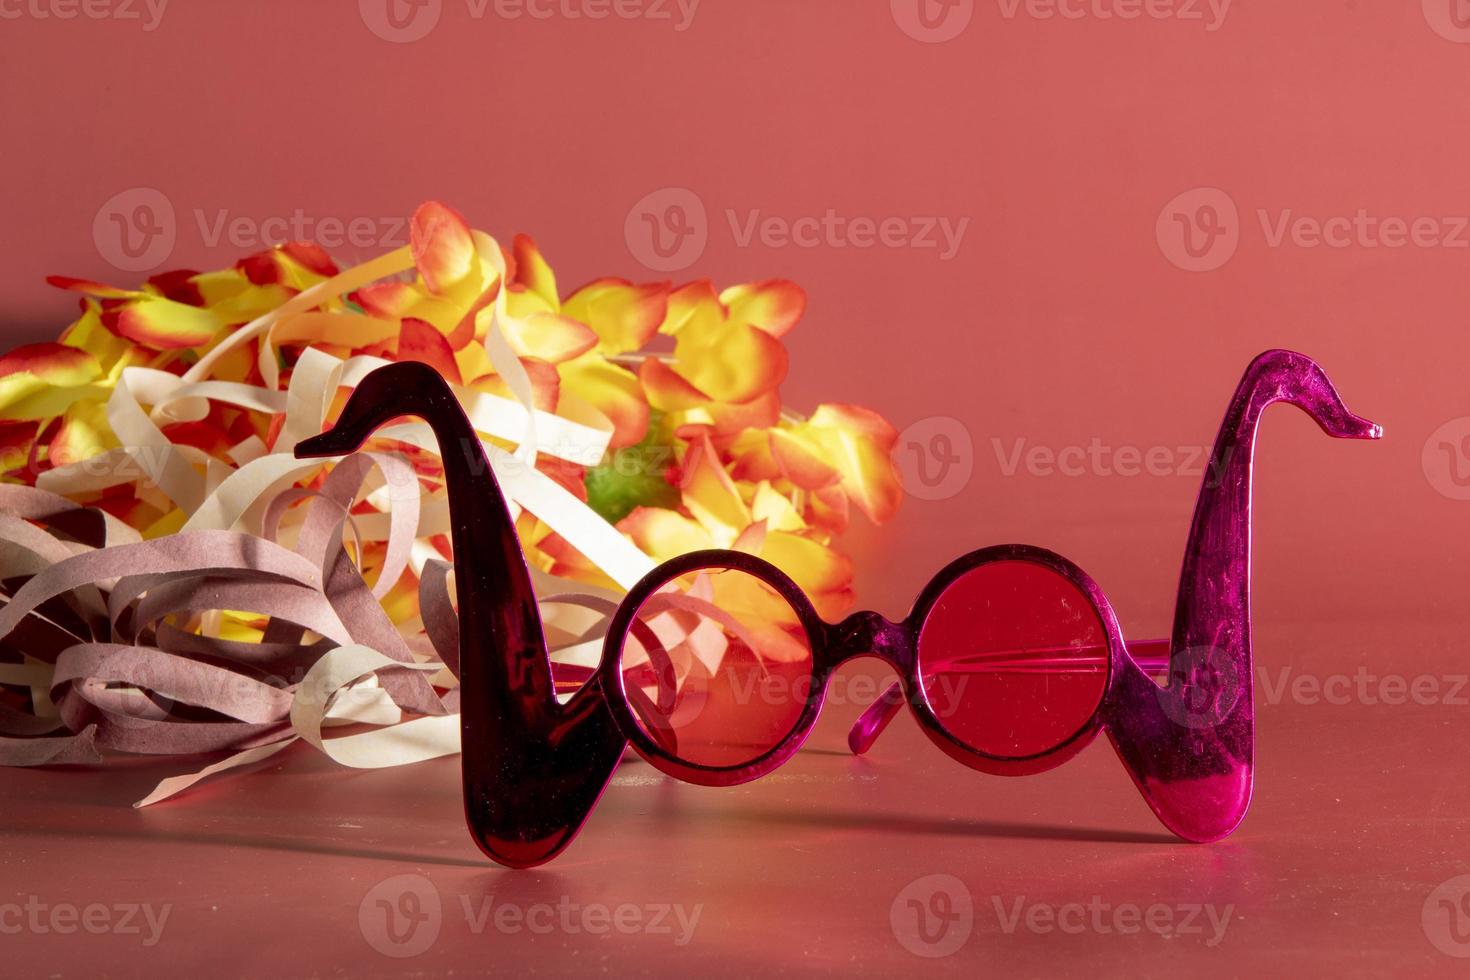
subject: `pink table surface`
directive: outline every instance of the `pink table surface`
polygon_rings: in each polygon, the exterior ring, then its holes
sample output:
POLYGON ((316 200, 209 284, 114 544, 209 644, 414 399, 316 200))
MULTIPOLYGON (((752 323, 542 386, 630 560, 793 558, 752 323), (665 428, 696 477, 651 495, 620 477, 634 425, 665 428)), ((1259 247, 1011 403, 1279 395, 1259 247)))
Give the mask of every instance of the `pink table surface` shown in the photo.
MULTIPOLYGON (((1157 975, 1446 975, 1463 971, 1470 944, 1457 902, 1470 870, 1464 844, 1470 784, 1464 777, 1465 668, 1454 629, 1342 622, 1259 630, 1257 687, 1260 739, 1256 804, 1235 836, 1207 847, 1176 842, 1156 824, 1104 742, 1052 773, 1017 781, 982 776, 954 766, 902 718, 866 758, 849 757, 842 740, 855 705, 831 706, 804 751, 770 779, 734 789, 706 789, 670 782, 640 761, 626 761, 580 839, 552 865, 530 872, 505 871, 482 860, 461 826, 457 760, 447 759, 389 772, 344 772, 303 748, 258 771, 210 783, 178 801, 139 811, 127 805, 176 767, 131 763, 100 772, 8 771, 0 925, 28 924, 4 945, 14 975, 450 976, 467 974, 792 975, 828 971, 869 975, 921 972, 1038 976, 1157 975), (77 924, 92 903, 111 909, 93 914, 98 936, 77 924)), ((882 670, 852 664, 837 689, 858 695, 882 670)))

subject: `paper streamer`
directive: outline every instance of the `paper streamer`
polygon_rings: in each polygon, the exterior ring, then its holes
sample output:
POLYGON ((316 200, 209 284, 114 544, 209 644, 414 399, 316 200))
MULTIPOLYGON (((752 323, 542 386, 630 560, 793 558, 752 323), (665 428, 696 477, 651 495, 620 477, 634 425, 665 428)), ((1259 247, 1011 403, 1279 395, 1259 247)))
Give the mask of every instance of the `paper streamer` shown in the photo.
MULTIPOLYGON (((301 740, 343 765, 366 768, 401 765, 458 752, 457 625, 449 592, 449 567, 426 542, 449 529, 448 502, 441 489, 426 488, 410 461, 399 453, 371 451, 331 460, 296 460, 291 452, 300 440, 321 432, 336 395, 389 361, 366 354, 340 358, 310 343, 353 347, 394 337, 397 323, 353 312, 324 310, 350 291, 413 267, 411 250, 401 249, 311 286, 221 339, 181 376, 143 366, 123 366, 106 405, 106 421, 121 447, 40 474, 36 487, 0 486, 0 648, 17 662, 0 662, 0 684, 30 691, 30 713, 0 702, 0 765, 62 765, 98 761, 99 750, 175 755, 228 751, 227 757, 162 782, 136 805, 159 803, 212 776, 262 762, 301 740), (167 437, 163 427, 205 419, 214 403, 282 418, 271 445, 253 436, 231 447, 231 464, 167 437), (173 502, 185 517, 177 531, 147 541, 115 518, 67 500, 129 484, 173 502), (209 373, 222 359, 256 341, 260 385, 214 380, 209 373), (407 576, 418 577, 420 617, 395 627, 383 607, 407 576), (306 343, 282 392, 277 347, 306 343), (360 564, 366 548, 376 549, 376 577, 370 586, 360 564)), ((535 408, 531 380, 505 338, 504 258, 495 240, 476 232, 483 279, 493 283, 465 316, 512 398, 455 386, 511 505, 536 516, 626 589, 653 568, 652 560, 534 464, 542 453, 587 467, 602 460, 612 427, 589 409, 572 419, 535 408)), ((430 459, 440 452, 426 426, 407 423, 380 433, 379 444, 410 446, 430 459)), ((583 667, 563 669, 561 678, 587 676, 583 667)))

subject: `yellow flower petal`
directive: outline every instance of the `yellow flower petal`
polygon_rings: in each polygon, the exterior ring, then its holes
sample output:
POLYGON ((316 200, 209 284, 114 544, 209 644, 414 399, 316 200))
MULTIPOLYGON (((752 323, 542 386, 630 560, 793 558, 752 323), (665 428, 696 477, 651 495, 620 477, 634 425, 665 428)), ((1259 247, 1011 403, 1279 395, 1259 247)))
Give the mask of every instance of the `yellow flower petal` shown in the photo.
POLYGON ((710 399, 663 361, 651 357, 640 365, 638 377, 647 395, 649 404, 661 411, 672 413, 681 412, 706 405, 710 399))
POLYGON ((670 288, 668 283, 636 285, 622 279, 600 279, 580 289, 568 298, 562 309, 565 314, 591 327, 599 337, 598 349, 602 354, 613 355, 639 350, 657 333, 667 314, 670 288))
POLYGON ((787 478, 798 487, 813 490, 837 484, 842 480, 842 474, 832 460, 827 457, 826 447, 812 431, 810 425, 803 425, 789 429, 774 429, 769 432, 772 453, 787 478))
POLYGON ((184 304, 160 296, 142 295, 102 314, 102 323, 114 333, 151 349, 166 350, 201 347, 209 343, 225 322, 212 310, 184 304))
POLYGON ((82 400, 74 403, 66 412, 60 427, 48 446, 47 459, 50 466, 59 467, 87 460, 119 444, 108 423, 105 402, 97 400, 82 400))
POLYGON ((699 523, 674 511, 660 508, 638 507, 617 525, 638 547, 658 561, 664 561, 685 553, 715 547, 715 543, 708 530, 699 523))
POLYGON ((769 530, 798 532, 805 529, 806 524, 792 503, 787 497, 775 490, 767 480, 758 484, 750 507, 753 520, 765 522, 769 530))
POLYGON ((892 517, 901 502, 902 490, 897 469, 890 455, 897 441, 897 432, 884 420, 871 410, 849 405, 824 405, 819 407, 808 422, 796 428, 795 434, 821 449, 821 458, 841 474, 841 486, 851 501, 872 520, 880 523, 892 517))
POLYGON ((683 459, 680 488, 684 505, 700 524, 706 528, 721 547, 728 547, 751 522, 751 514, 736 485, 720 463, 719 457, 707 437, 694 443, 683 459))
POLYGON ((591 352, 558 365, 565 390, 591 405, 611 422, 614 430, 610 445, 613 450, 635 445, 643 439, 647 431, 650 415, 649 404, 637 378, 628 370, 609 362, 595 352, 591 352))
POLYGON ((706 280, 690 283, 676 290, 669 296, 666 316, 658 332, 675 336, 687 329, 698 331, 716 328, 726 320, 726 312, 711 283, 706 280))
POLYGON ((712 328, 684 328, 677 336, 673 369, 702 392, 717 401, 746 402, 765 394, 778 386, 787 377, 788 353, 779 340, 764 331, 745 324, 731 322, 712 328))
POLYGON ((849 558, 807 537, 785 532, 773 532, 768 535, 762 556, 786 573, 807 593, 820 616, 833 621, 849 608, 852 602, 852 564, 849 558))
POLYGON ((520 356, 536 357, 554 364, 570 360, 589 351, 597 345, 597 336, 589 327, 571 318, 553 313, 534 313, 526 317, 509 317, 501 321, 503 332, 512 349, 520 356))
POLYGON ((782 336, 795 326, 806 309, 806 294, 797 284, 784 280, 769 280, 727 288, 718 298, 728 308, 730 320, 751 324, 774 336, 782 336))
POLYGON ((0 358, 0 415, 12 419, 21 417, 9 413, 11 408, 28 397, 52 387, 66 389, 85 385, 101 376, 101 367, 96 358, 87 351, 57 343, 48 342, 19 347, 0 358))

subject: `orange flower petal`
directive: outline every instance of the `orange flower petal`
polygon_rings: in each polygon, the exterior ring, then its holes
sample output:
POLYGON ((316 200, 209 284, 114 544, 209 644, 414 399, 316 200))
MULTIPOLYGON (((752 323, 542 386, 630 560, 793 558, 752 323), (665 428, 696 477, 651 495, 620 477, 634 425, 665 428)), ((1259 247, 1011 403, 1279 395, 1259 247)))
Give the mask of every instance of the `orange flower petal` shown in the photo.
POLYGON ((621 591, 615 582, 585 556, 559 535, 552 532, 535 543, 535 548, 552 560, 547 571, 552 575, 617 591, 621 591))
POLYGON ((535 313, 523 318, 506 317, 500 324, 510 346, 519 355, 539 358, 554 364, 570 360, 591 350, 597 343, 597 336, 588 326, 568 317, 552 313, 535 313))
POLYGON ((838 468, 826 458, 822 445, 805 432, 800 430, 772 429, 769 434, 772 454, 781 467, 782 471, 793 484, 806 490, 814 490, 834 485, 841 481, 842 475, 838 468))
POLYGON ((713 331, 695 331, 687 327, 677 336, 674 364, 675 370, 697 388, 717 401, 748 402, 776 388, 786 377, 789 359, 786 349, 779 340, 762 330, 740 323, 728 323, 713 331))
POLYGON ((589 500, 585 481, 586 468, 578 464, 548 456, 543 456, 537 460, 536 468, 585 504, 589 500))
POLYGON ((753 521, 764 522, 768 530, 798 532, 805 529, 806 523, 796 509, 791 500, 773 488, 769 482, 762 482, 757 487, 750 506, 753 521))
POLYGON ((848 496, 839 485, 820 489, 813 492, 808 496, 806 518, 809 523, 834 534, 839 534, 845 531, 850 521, 850 502, 848 496))
POLYGON ((726 320, 726 311, 711 283, 707 279, 690 283, 677 289, 669 296, 665 321, 659 326, 659 332, 676 336, 684 330, 692 327, 696 330, 715 328, 726 320))
POLYGON ((174 301, 193 306, 204 306, 208 304, 199 285, 195 280, 199 274, 191 270, 183 269, 156 274, 145 281, 145 288, 174 301))
POLYGON ((101 315, 103 324, 114 333, 151 349, 166 350, 205 346, 210 342, 224 323, 213 310, 190 306, 158 296, 143 295, 101 315))
POLYGON ((634 285, 626 280, 609 278, 595 281, 574 292, 562 307, 565 314, 591 327, 600 338, 599 349, 604 354, 614 355, 640 349, 656 334, 667 316, 670 288, 668 283, 634 285))
POLYGON ((821 446, 823 456, 841 473, 841 485, 851 501, 873 521, 880 523, 889 519, 897 512, 903 493, 897 468, 890 455, 897 440, 897 431, 876 413, 851 405, 825 405, 819 407, 808 423, 801 427, 804 435, 821 446))
POLYGON ((614 430, 610 442, 611 450, 635 445, 646 436, 650 414, 649 404, 637 377, 627 370, 611 363, 593 352, 558 366, 567 390, 596 409, 610 421, 614 430))
POLYGON ((84 384, 96 378, 102 372, 95 356, 86 351, 54 342, 45 342, 17 347, 0 358, 0 379, 17 374, 27 374, 44 383, 58 385, 71 385, 84 384))
POLYGON ((898 431, 879 414, 862 406, 835 403, 819 405, 810 418, 810 424, 815 427, 848 431, 868 439, 885 452, 891 452, 898 442, 898 431))
POLYGON ((806 293, 796 284, 786 280, 768 280, 728 288, 720 294, 719 300, 728 307, 730 319, 753 325, 774 336, 782 336, 795 326, 806 310, 806 293))
POLYGON ((739 434, 728 448, 727 453, 731 460, 731 476, 738 481, 752 482, 771 481, 783 475, 781 467, 773 453, 768 433, 760 430, 749 430, 739 434))
POLYGON ((719 437, 729 437, 750 429, 769 429, 780 421, 781 403, 779 393, 773 390, 748 402, 728 402, 712 403, 705 408, 719 437))
POLYGON ((30 484, 35 476, 27 472, 32 450, 40 424, 36 421, 0 421, 0 476, 23 480, 30 484))
POLYGON ((152 355, 109 330, 102 323, 100 306, 93 300, 85 300, 82 315, 61 334, 60 342, 66 346, 82 349, 96 357, 104 374, 110 374, 123 363, 134 363, 152 355))
POLYGON ((372 315, 385 318, 396 318, 404 315, 425 297, 417 285, 400 281, 391 281, 372 284, 361 288, 351 294, 350 299, 362 307, 364 311, 372 315))
POLYGON ((682 478, 679 484, 684 505, 702 526, 710 531, 721 547, 728 547, 751 522, 751 514, 737 487, 724 468, 713 446, 707 437, 693 444, 682 462, 682 478))
POLYGON ((638 507, 617 525, 638 547, 658 561, 664 561, 685 553, 714 547, 714 540, 706 529, 697 522, 674 511, 661 508, 638 507))
POLYGON ((75 403, 67 409, 61 424, 47 447, 47 459, 50 466, 57 467, 84 461, 119 444, 107 422, 105 402, 85 400, 75 403))
POLYGON ((706 405, 710 401, 709 397, 676 372, 667 363, 651 357, 640 365, 638 375, 649 402, 653 407, 666 412, 679 412, 706 405))
POLYGON ((279 284, 298 291, 335 274, 339 271, 326 252, 313 242, 298 242, 280 244, 241 259, 235 266, 255 285, 270 285, 279 284))
POLYGON ((398 341, 397 361, 418 361, 432 366, 451 382, 460 384, 460 375, 453 351, 444 335, 430 323, 413 318, 405 318, 401 324, 398 341))
POLYGON ((810 658, 810 647, 799 639, 801 627, 799 618, 793 609, 777 594, 751 577, 742 575, 721 575, 714 578, 712 602, 718 608, 733 615, 746 626, 753 639, 753 645, 761 659, 780 662, 797 662, 810 658))
POLYGON ((428 201, 418 207, 411 220, 411 246, 415 264, 431 294, 440 294, 464 279, 477 268, 478 260, 469 225, 458 212, 438 201, 428 201))
POLYGON ((516 282, 541 298, 551 310, 558 310, 559 304, 556 281, 552 270, 529 235, 517 234, 513 241, 513 253, 516 271, 516 282))
MULTIPOLYGON (((548 412, 555 412, 558 403, 561 381, 557 367, 537 358, 521 358, 520 362, 527 373, 532 385, 532 400, 535 408, 548 412)), ((489 374, 476 379, 469 386, 475 390, 508 398, 515 398, 500 375, 489 374)))
POLYGON ((173 444, 192 446, 218 458, 225 459, 233 443, 228 433, 211 420, 205 419, 199 421, 175 423, 163 427, 162 432, 173 444))
POLYGON ((66 290, 103 298, 129 298, 137 295, 137 291, 121 289, 92 281, 69 276, 47 276, 45 280, 49 285, 66 290))
POLYGON ((329 278, 338 274, 340 270, 328 253, 314 242, 302 241, 292 241, 278 246, 280 252, 292 261, 318 276, 329 278))
POLYGON ((819 614, 830 621, 838 618, 852 604, 852 563, 849 558, 809 538, 791 533, 774 531, 768 534, 762 556, 791 577, 810 597, 819 614))
POLYGON ((8 411, 19 402, 31 395, 54 388, 77 388, 96 380, 101 374, 100 364, 90 352, 73 347, 49 342, 22 346, 0 358, 0 413, 8 411))
POLYGON ((494 283, 477 297, 464 312, 454 329, 448 333, 449 343, 454 350, 459 351, 476 339, 478 330, 478 314, 493 303, 499 294, 500 282, 498 277, 494 283))

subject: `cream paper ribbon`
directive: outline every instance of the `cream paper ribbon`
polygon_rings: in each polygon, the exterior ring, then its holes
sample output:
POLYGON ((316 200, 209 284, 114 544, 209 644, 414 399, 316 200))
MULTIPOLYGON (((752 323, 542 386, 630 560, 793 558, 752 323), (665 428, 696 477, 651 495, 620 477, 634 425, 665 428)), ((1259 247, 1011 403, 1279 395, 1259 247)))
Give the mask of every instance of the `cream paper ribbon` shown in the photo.
MULTIPOLYGON (((352 387, 387 361, 362 355, 343 360, 315 348, 304 349, 285 392, 280 390, 275 344, 313 334, 361 344, 377 333, 388 336, 395 325, 371 317, 317 312, 314 308, 380 278, 411 269, 412 256, 406 247, 342 273, 306 290, 228 336, 182 376, 140 367, 124 368, 106 407, 109 424, 123 448, 46 472, 37 481, 38 492, 63 497, 143 480, 143 492, 161 494, 189 516, 176 538, 192 545, 212 533, 247 533, 271 544, 286 509, 277 505, 297 484, 329 462, 341 466, 357 457, 297 461, 292 452, 299 441, 320 432, 338 387, 352 387), (253 438, 233 448, 236 469, 192 447, 173 445, 160 426, 205 417, 211 401, 285 417, 274 452, 253 438), (264 386, 209 380, 208 371, 224 354, 261 337, 258 363, 264 386)), ((454 387, 476 431, 516 446, 512 453, 482 438, 492 469, 513 509, 524 507, 626 589, 653 570, 655 562, 575 496, 534 467, 540 452, 581 465, 596 465, 607 450, 612 425, 583 405, 574 420, 535 409, 530 380, 500 328, 510 319, 502 284, 506 269, 500 248, 489 236, 474 232, 485 280, 497 282, 496 298, 476 315, 489 359, 514 399, 454 387)), ((319 657, 292 691, 279 735, 197 771, 166 779, 135 805, 144 806, 169 798, 208 776, 267 759, 300 738, 343 765, 364 768, 395 766, 459 752, 459 719, 450 711, 404 720, 404 711, 380 680, 405 670, 452 685, 446 665, 393 639, 398 657, 364 643, 342 642, 319 657), (323 731, 346 724, 376 726, 351 735, 328 739, 323 731)), ((361 485, 374 512, 346 519, 358 541, 389 541, 390 559, 370 597, 382 598, 408 566, 419 576, 435 555, 422 539, 449 529, 446 491, 424 495, 405 463, 395 484, 382 463, 361 485), (410 506, 416 533, 394 533, 396 510, 410 506)), ((11 627, 65 576, 69 561, 95 575, 99 554, 61 554, 57 540, 38 531, 11 545, 33 555, 38 568, 61 559, 15 595, 0 616, 11 627)), ((321 571, 298 565, 271 588, 288 590, 301 617, 348 641, 352 634, 331 627, 332 610, 318 602, 328 585, 321 571)), ((171 539, 145 543, 112 520, 109 541, 127 541, 144 550, 131 555, 136 585, 120 598, 130 600, 162 576, 186 571, 197 550, 171 565, 158 548, 171 539)), ((37 708, 50 704, 49 693, 58 683, 57 667, 30 660, 22 666, 3 665, 0 680, 26 683, 39 693, 37 708)), ((378 433, 436 455, 439 449, 427 424, 397 425, 378 433)), ((179 701, 249 715, 238 697, 175 690, 179 701)), ((111 709, 137 701, 69 674, 92 704, 111 709)), ((122 659, 128 647, 68 650, 61 664, 88 653, 92 668, 122 659)), ((205 600, 172 579, 154 606, 205 600)), ((583 620, 574 660, 591 661, 592 624, 583 620)), ((582 592, 545 596, 546 609, 577 602, 582 592)), ((447 576, 434 577, 441 609, 447 605, 447 576)), ((107 567, 106 583, 128 582, 124 568, 107 567)), ((239 584, 224 591, 239 602, 249 591, 239 584)), ((239 721, 269 726, 272 714, 239 721)), ((75 747, 58 747, 58 762, 75 747)), ((423 689, 397 682, 401 691, 423 689)))

